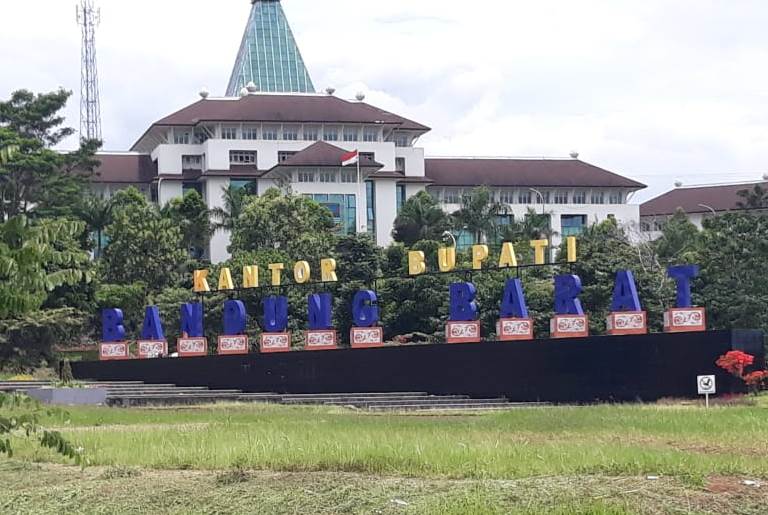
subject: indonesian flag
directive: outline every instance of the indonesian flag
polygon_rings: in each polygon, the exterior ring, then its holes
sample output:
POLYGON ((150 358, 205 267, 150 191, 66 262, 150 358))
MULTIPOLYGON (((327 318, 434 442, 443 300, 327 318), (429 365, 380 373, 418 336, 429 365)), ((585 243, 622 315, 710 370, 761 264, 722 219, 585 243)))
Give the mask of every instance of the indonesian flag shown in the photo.
POLYGON ((342 166, 346 166, 358 163, 359 161, 359 152, 356 150, 343 154, 341 158, 342 162, 342 166))

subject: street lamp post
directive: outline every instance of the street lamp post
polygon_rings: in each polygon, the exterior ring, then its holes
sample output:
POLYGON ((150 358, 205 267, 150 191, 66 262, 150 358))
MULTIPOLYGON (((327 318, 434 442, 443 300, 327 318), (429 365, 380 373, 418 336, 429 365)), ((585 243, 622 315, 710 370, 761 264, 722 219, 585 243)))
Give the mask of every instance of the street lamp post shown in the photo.
POLYGON ((543 195, 542 192, 537 189, 533 188, 529 188, 529 190, 537 194, 539 198, 542 205, 542 215, 545 214, 545 200, 543 195))
POLYGON ((454 249, 455 247, 456 249, 457 245, 456 239, 452 233, 450 231, 446 230, 443 234, 442 236, 445 237, 449 237, 452 241, 454 249))
POLYGON ((709 210, 713 215, 713 216, 717 216, 717 214, 716 210, 712 207, 708 205, 704 204, 698 204, 698 206, 709 210))

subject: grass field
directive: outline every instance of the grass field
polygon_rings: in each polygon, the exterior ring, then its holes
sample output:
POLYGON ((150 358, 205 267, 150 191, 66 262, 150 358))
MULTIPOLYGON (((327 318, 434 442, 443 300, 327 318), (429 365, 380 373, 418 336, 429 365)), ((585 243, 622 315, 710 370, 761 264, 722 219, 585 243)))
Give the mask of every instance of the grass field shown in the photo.
POLYGON ((99 408, 69 409, 69 420, 53 419, 45 421, 83 449, 91 465, 83 470, 18 440, 16 457, 0 465, 0 482, 11 487, 0 490, 0 512, 43 513, 81 512, 100 513, 538 513, 768 513, 768 484, 759 488, 742 484, 742 480, 768 480, 768 398, 763 397, 753 406, 716 407, 706 411, 698 406, 648 405, 535 408, 478 415, 378 415, 339 409, 261 405, 220 405, 202 408, 134 410, 99 408))

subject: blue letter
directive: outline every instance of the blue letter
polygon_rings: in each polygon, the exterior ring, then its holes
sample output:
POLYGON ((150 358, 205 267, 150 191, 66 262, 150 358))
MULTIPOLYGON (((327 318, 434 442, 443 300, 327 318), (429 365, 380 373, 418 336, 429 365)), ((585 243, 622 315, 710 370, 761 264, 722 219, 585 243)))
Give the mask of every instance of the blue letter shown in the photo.
POLYGON ((555 313, 559 315, 583 315, 584 313, 578 296, 582 290, 581 282, 579 277, 575 275, 559 275, 555 277, 555 289, 554 293, 555 299, 555 313))
POLYGON ((223 332, 224 336, 241 335, 245 333, 246 325, 246 311, 244 303, 238 300, 229 300, 224 303, 223 312, 223 332))
POLYGON ((507 280, 504 290, 501 304, 500 313, 501 318, 529 318, 527 307, 522 287, 522 281, 518 278, 507 280))
POLYGON ((310 330, 326 330, 332 328, 332 297, 330 293, 322 293, 320 294, 312 294, 308 296, 308 324, 310 330))
POLYGON ((685 308, 692 307, 690 280, 699 275, 699 269, 698 265, 683 265, 679 266, 673 266, 668 268, 668 276, 675 280, 677 293, 676 307, 681 308, 685 308))
POLYGON ((145 311, 145 316, 141 336, 145 340, 154 340, 156 341, 165 339, 162 323, 160 318, 159 309, 157 306, 148 306, 145 311))
POLYGON ((476 291, 474 284, 465 282, 459 283, 452 283, 449 290, 450 294, 450 321, 472 321, 477 319, 478 306, 475 301, 476 291))
POLYGON ((181 305, 181 331, 183 336, 187 338, 198 338, 204 336, 203 329, 203 307, 202 303, 186 303, 181 305))
POLYGON ((612 312, 631 311, 641 311, 641 307, 635 281, 632 272, 628 270, 620 270, 617 272, 613 294, 613 300, 611 310, 612 312))
POLYGON ((264 331, 270 333, 285 332, 288 322, 288 299, 284 296, 269 296, 263 300, 264 326, 264 331))
POLYGON ((355 327, 373 327, 379 322, 379 310, 377 304, 377 296, 375 292, 370 290, 362 290, 357 292, 353 298, 352 305, 352 310, 353 322, 355 327))
POLYGON ((123 312, 119 309, 104 309, 102 312, 102 341, 109 342, 122 341, 125 337, 125 329, 123 325, 123 312))

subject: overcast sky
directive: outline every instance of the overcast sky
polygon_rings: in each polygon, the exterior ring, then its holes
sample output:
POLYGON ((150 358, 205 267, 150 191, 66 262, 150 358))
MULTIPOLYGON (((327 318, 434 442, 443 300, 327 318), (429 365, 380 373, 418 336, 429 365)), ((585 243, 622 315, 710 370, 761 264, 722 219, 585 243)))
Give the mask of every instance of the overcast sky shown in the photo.
MULTIPOLYGON (((604 0, 524 0, 282 0, 316 88, 335 87, 339 96, 351 99, 358 90, 366 93, 368 102, 431 126, 432 132, 420 140, 428 155, 529 156, 564 156, 576 149, 584 160, 648 184, 650 188, 633 199, 642 200, 673 187, 675 179, 690 184, 759 179, 768 168, 768 2, 761 0, 604 0)), ((249 0, 98 0, 103 15, 97 38, 105 149, 126 151, 150 123, 198 99, 197 93, 204 85, 216 96, 224 93, 250 8, 249 0)), ((62 86, 75 92, 67 110, 68 124, 79 126, 80 37, 75 18, 75 0, 3 1, 0 17, 0 99, 19 87, 43 92, 62 86)))

